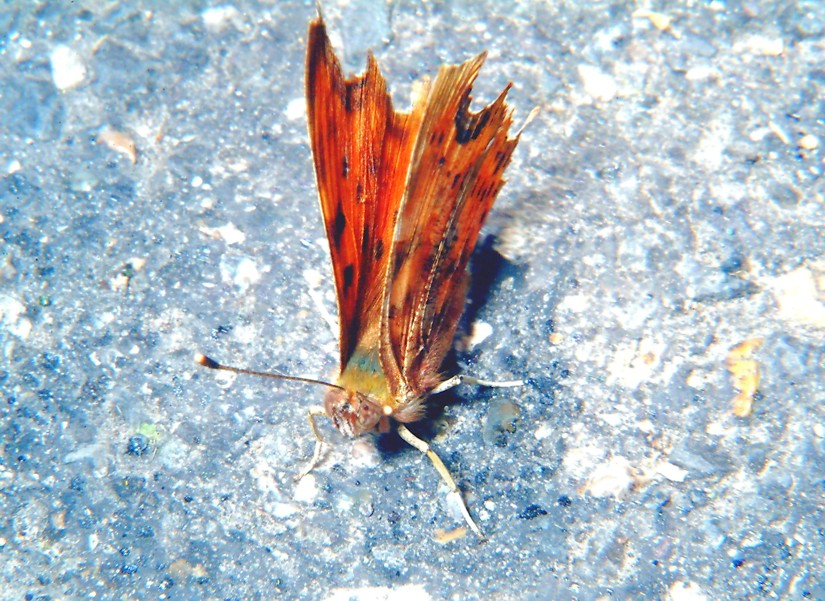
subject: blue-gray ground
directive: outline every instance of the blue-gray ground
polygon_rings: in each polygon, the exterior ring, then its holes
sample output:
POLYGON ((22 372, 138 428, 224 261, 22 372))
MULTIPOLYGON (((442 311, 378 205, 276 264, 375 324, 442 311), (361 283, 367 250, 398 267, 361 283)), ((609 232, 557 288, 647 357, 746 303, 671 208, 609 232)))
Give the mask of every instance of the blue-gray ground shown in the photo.
POLYGON ((430 463, 392 437, 352 443, 321 425, 331 445, 322 465, 298 485, 293 478, 311 454, 313 439, 304 415, 323 391, 251 378, 225 379, 192 363, 195 350, 238 365, 329 378, 337 363, 332 283, 312 174, 303 107, 303 52, 312 3, 146 2, 4 2, 0 11, 0 583, 3 599, 228 599, 453 598, 457 599, 736 598, 825 599, 825 477, 825 214, 822 173, 825 132, 825 10, 820 2, 661 2, 650 13, 628 3, 370 2, 324 3, 328 23, 350 69, 361 69, 366 49, 373 48, 401 107, 406 105, 412 80, 485 49, 491 50, 474 95, 487 102, 510 80, 517 123, 536 105, 542 112, 526 129, 475 260, 472 322, 493 334, 472 347, 461 337, 455 368, 487 379, 525 379, 522 389, 461 389, 436 401, 431 418, 414 431, 431 440, 456 476, 487 538, 442 539, 460 524, 430 463), (736 366, 760 375, 749 416, 734 416, 736 366), (744 342, 754 350, 738 364, 729 362, 731 349, 744 342))

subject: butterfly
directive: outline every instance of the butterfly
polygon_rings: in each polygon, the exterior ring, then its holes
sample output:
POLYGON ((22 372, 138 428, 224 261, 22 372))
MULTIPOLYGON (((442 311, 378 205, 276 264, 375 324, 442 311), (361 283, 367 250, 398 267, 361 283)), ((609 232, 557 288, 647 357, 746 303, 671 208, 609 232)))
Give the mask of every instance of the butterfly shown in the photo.
MULTIPOLYGON (((309 420, 317 441, 313 458, 305 474, 320 461, 323 441, 314 419, 325 415, 345 435, 387 431, 394 422, 401 438, 428 456, 456 499, 466 522, 481 537, 481 532, 469 514, 452 475, 429 444, 415 436, 405 425, 423 418, 427 398, 463 382, 499 386, 521 385, 521 381, 494 383, 461 376, 447 377, 442 370, 464 307, 468 281, 468 264, 483 224, 504 182, 503 175, 522 132, 509 136, 513 113, 504 100, 510 85, 492 103, 477 112, 470 111, 471 88, 486 57, 485 52, 459 65, 441 67, 433 82, 425 80, 417 85, 411 111, 396 112, 374 55, 369 52, 365 74, 345 78, 320 15, 309 24, 306 64, 306 96, 309 135, 325 230, 330 249, 339 316, 340 370, 334 384, 285 375, 285 379, 327 385, 323 407, 310 408, 309 420)), ((200 354, 197 361, 208 367, 246 373, 258 372, 224 366, 200 354)))

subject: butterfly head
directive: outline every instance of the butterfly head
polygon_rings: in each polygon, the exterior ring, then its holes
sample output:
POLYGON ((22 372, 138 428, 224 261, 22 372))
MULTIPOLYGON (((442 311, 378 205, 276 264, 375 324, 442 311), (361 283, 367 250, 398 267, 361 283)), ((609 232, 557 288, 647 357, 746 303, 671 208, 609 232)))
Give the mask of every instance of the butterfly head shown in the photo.
POLYGON ((353 390, 338 388, 331 388, 325 393, 324 403, 325 411, 337 429, 348 436, 354 437, 363 433, 379 429, 383 431, 387 422, 387 416, 378 403, 374 402, 366 395, 353 390))

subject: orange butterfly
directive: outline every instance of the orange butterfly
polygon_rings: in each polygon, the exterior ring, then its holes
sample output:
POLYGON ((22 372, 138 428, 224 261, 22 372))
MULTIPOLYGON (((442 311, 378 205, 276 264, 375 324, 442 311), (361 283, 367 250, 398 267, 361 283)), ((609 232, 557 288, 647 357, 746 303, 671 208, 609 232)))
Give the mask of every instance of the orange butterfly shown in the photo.
MULTIPOLYGON (((442 66, 433 83, 423 82, 409 113, 396 112, 375 59, 370 52, 365 75, 345 78, 327 35, 325 24, 320 16, 309 26, 306 73, 306 91, 310 139, 325 227, 330 248, 339 309, 340 375, 325 395, 323 407, 312 408, 308 417, 317 442, 309 472, 320 459, 322 441, 314 420, 319 415, 329 416, 338 430, 351 436, 373 431, 387 432, 392 419, 401 437, 428 456, 459 502, 466 523, 480 535, 447 468, 427 443, 414 436, 403 424, 421 419, 426 398, 463 382, 502 386, 521 385, 517 382, 492 383, 460 376, 445 378, 441 367, 451 346, 463 308, 468 280, 467 266, 483 223, 504 181, 502 176, 521 133, 508 137, 512 114, 504 101, 509 85, 493 103, 476 113, 469 111, 471 87, 486 56, 482 54, 458 66, 442 66)), ((258 373, 224 366, 201 355, 197 360, 208 367, 246 373, 258 373)), ((320 383, 314 380, 284 377, 291 380, 320 383)))

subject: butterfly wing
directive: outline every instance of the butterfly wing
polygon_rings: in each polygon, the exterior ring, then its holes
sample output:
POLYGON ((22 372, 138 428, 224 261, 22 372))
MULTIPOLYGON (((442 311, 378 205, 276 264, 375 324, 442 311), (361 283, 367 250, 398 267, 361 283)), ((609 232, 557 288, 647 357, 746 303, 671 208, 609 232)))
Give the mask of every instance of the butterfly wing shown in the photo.
POLYGON ((385 299, 381 352, 382 363, 396 366, 403 380, 401 393, 411 398, 425 394, 442 381, 441 366, 450 348, 464 303, 467 283, 467 266, 483 223, 504 181, 502 177, 519 137, 508 138, 512 114, 504 101, 509 85, 493 103, 476 113, 469 111, 471 87, 485 58, 483 54, 458 66, 444 66, 440 70, 430 92, 410 162, 405 192, 396 223, 390 262, 389 288, 385 299))
POLYGON ((322 211, 331 254, 339 312, 341 370, 343 371, 357 346, 377 347, 389 257, 395 220, 404 190, 404 182, 423 109, 423 101, 414 107, 411 113, 395 113, 386 85, 373 56, 369 55, 366 73, 357 77, 345 78, 330 43, 323 20, 319 17, 310 24, 308 37, 306 91, 310 139, 322 211))

